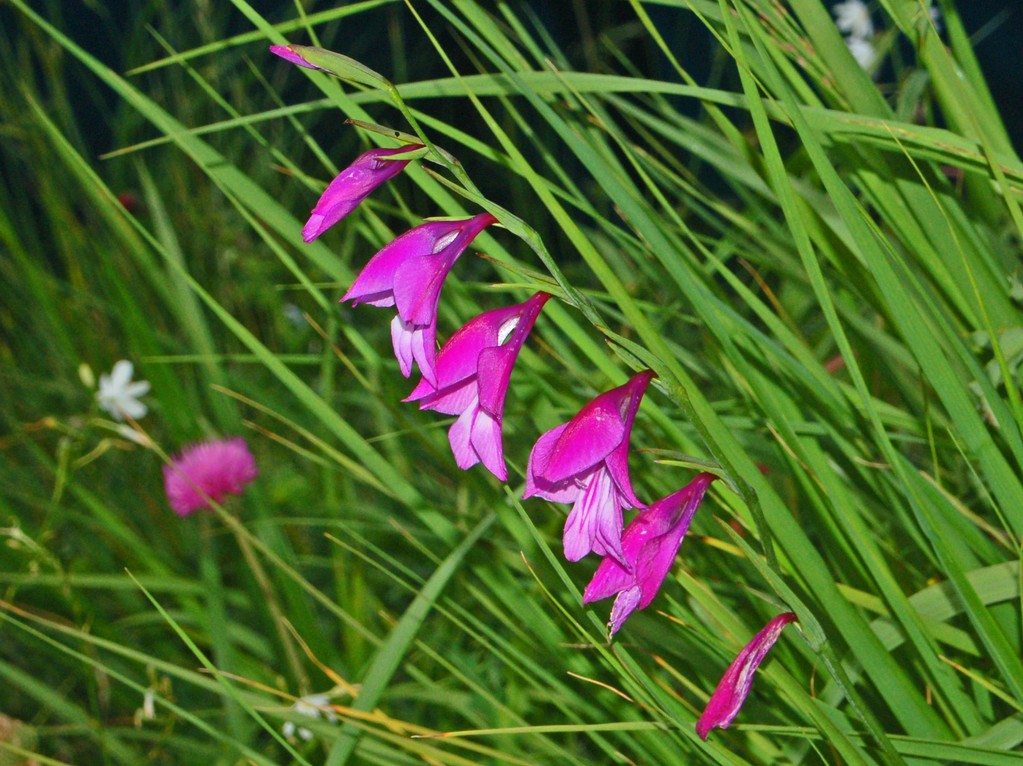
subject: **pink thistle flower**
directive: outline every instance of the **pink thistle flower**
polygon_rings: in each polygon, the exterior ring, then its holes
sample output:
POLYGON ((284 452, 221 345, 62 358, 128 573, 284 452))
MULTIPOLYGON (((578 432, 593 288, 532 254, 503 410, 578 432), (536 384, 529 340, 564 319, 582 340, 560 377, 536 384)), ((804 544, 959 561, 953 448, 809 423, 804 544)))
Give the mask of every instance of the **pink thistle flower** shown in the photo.
POLYGON ((232 439, 214 440, 198 443, 185 448, 170 464, 163 467, 165 489, 168 500, 174 512, 181 516, 186 516, 196 510, 209 507, 210 501, 221 503, 226 494, 241 494, 246 486, 257 478, 258 472, 254 459, 243 438, 237 437, 232 439))
POLYGON ((656 596, 676 557, 684 537, 709 485, 716 477, 708 473, 702 473, 682 489, 651 504, 628 525, 621 538, 621 547, 627 567, 612 556, 605 556, 584 593, 583 603, 590 603, 617 594, 608 623, 609 637, 613 637, 633 611, 646 608, 656 596))
POLYGON ((314 65, 302 56, 295 48, 303 46, 283 45, 273 45, 268 48, 271 52, 289 62, 304 68, 320 71, 326 71, 321 67, 314 65))
POLYGON ((388 157, 416 150, 420 146, 404 146, 396 148, 369 150, 361 155, 331 181, 319 199, 302 231, 304 242, 311 242, 351 212, 375 189, 401 172, 410 163, 410 159, 389 160, 388 157))
POLYGON ((740 652, 723 676, 696 725, 696 730, 701 739, 706 740, 710 730, 716 727, 728 728, 740 710, 751 689, 755 672, 770 650, 779 638, 784 627, 797 619, 795 613, 787 612, 772 619, 740 652))
POLYGON ((420 400, 420 408, 460 416, 449 431, 449 441, 458 466, 464 470, 480 462, 500 480, 507 481, 502 442, 502 432, 504 403, 514 363, 543 306, 551 296, 543 292, 539 292, 523 303, 486 312, 474 318, 454 334, 439 352, 436 363, 436 386, 424 378, 405 401, 420 400))
POLYGON ((621 546, 623 508, 646 508, 634 495, 628 469, 628 450, 632 425, 642 397, 654 373, 648 370, 634 376, 624 385, 601 394, 585 406, 571 421, 543 434, 533 447, 527 468, 525 498, 536 495, 553 502, 574 503, 565 525, 563 539, 566 560, 577 561, 591 551, 603 556, 614 556, 623 566, 630 567, 621 546))
POLYGON ((380 307, 396 306, 397 314, 391 325, 393 347, 403 375, 410 377, 413 361, 417 363, 424 378, 436 388, 436 331, 437 309, 444 279, 461 254, 484 228, 497 221, 491 214, 485 213, 465 220, 428 222, 412 229, 388 244, 372 258, 342 300, 352 300, 354 306, 361 302, 380 307))

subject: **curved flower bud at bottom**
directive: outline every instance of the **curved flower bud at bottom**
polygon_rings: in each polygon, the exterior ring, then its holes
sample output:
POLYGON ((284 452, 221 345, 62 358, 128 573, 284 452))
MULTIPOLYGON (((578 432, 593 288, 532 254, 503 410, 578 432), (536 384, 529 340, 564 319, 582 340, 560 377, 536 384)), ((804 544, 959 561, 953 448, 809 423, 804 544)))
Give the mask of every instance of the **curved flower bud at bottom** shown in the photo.
POLYGON ((737 716, 751 689, 755 672, 770 650, 779 638, 784 627, 797 619, 794 613, 788 612, 775 617, 761 630, 739 654, 724 674, 696 725, 696 730, 701 739, 706 739, 711 729, 716 727, 727 728, 737 716))

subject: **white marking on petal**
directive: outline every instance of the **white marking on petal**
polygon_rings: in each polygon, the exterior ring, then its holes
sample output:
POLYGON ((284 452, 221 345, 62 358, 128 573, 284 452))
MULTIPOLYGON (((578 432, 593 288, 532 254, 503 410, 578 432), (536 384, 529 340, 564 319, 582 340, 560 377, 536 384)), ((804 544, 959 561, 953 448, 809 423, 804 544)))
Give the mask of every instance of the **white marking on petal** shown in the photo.
POLYGON ((456 229, 438 238, 433 247, 432 252, 435 255, 439 253, 456 240, 461 231, 456 229))

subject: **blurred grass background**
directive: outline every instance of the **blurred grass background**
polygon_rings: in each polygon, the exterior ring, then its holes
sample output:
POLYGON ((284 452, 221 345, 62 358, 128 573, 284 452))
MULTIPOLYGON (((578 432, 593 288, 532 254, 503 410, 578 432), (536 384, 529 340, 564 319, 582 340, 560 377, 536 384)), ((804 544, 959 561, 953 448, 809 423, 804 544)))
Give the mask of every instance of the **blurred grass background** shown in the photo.
POLYGON ((1020 236, 1019 83, 987 78, 978 58, 1016 19, 943 1, 940 32, 917 0, 873 3, 882 61, 872 76, 855 65, 823 2, 678 2, 551 5, 380 1, 309 7, 200 2, 83 8, 13 0, 0 8, 2 71, 0 513, 0 713, 17 725, 0 739, 0 759, 74 763, 1018 763, 1023 742, 1019 543, 1023 531, 1020 236), (384 313, 336 303, 371 253, 425 216, 478 213, 478 202, 507 211, 459 264, 443 291, 441 337, 475 314, 546 288, 555 292, 513 374, 504 431, 511 484, 453 466, 442 420, 399 402, 413 385, 396 373, 384 313), (606 644, 607 601, 583 610, 579 596, 596 562, 560 562, 561 507, 519 500, 530 444, 592 397, 646 365, 659 373, 633 432, 632 473, 640 498, 660 498, 707 466, 720 475, 658 600, 606 644), (313 246, 300 243, 300 226, 326 180, 378 137, 343 124, 351 117, 410 131, 410 114, 428 139, 460 159, 468 184, 430 163, 409 169, 313 246), (177 519, 162 496, 162 457, 199 438, 244 434, 262 477, 223 513, 177 519), (736 725, 701 744, 692 724, 734 653, 773 615, 786 608, 801 618, 776 647, 736 725), (153 385, 142 426, 159 449, 142 448, 98 414, 79 366, 103 373, 124 357, 153 385), (282 41, 319 44, 365 62, 397 84, 400 101, 283 64, 265 50, 282 41), (310 719, 290 709, 298 696, 330 691, 339 723, 310 719), (310 728, 311 741, 282 737, 285 719, 310 728))

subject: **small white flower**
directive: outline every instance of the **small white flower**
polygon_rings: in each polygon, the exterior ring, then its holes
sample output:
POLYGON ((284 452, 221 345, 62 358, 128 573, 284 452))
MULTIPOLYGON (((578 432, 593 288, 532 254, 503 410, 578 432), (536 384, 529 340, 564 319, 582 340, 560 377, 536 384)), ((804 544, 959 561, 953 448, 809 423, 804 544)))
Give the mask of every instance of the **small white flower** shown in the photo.
POLYGON ((151 389, 148 381, 131 381, 134 370, 132 363, 126 360, 116 362, 110 375, 101 374, 96 397, 100 408, 106 411, 117 420, 122 421, 128 417, 137 420, 145 416, 149 409, 138 399, 151 389))
POLYGON ((867 40, 855 37, 850 37, 845 40, 848 47, 853 56, 863 69, 869 70, 875 61, 877 54, 871 42, 867 40))
MULTIPOLYGON (((316 719, 322 717, 332 723, 337 722, 337 718, 330 706, 330 694, 313 694, 301 697, 292 704, 292 710, 302 715, 316 719)), ((292 721, 286 721, 282 728, 282 732, 286 737, 290 738, 296 735, 304 741, 312 740, 313 734, 309 729, 297 726, 292 721)))
MULTIPOLYGON (((836 4, 832 7, 832 11, 836 18, 836 26, 841 32, 861 41, 866 41, 874 36, 874 26, 867 5, 861 0, 847 0, 836 4)), ((851 44, 852 40, 847 41, 851 44)))

